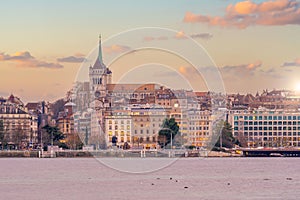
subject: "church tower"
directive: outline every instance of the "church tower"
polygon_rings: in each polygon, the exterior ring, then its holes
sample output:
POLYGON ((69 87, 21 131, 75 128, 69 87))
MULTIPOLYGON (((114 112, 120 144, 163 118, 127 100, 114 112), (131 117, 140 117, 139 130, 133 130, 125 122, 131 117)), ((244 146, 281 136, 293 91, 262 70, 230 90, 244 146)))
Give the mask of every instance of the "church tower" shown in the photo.
POLYGON ((98 55, 95 61, 94 65, 89 67, 89 83, 90 87, 91 99, 90 105, 93 110, 91 114, 91 132, 89 140, 86 142, 89 144, 94 144, 98 149, 99 145, 105 145, 105 112, 109 105, 107 102, 107 84, 111 84, 112 72, 106 66, 103 62, 102 52, 101 39, 101 34, 99 37, 98 55))
POLYGON ((106 88, 107 84, 110 84, 111 82, 112 73, 106 66, 103 62, 102 51, 101 39, 101 35, 99 35, 99 38, 98 55, 95 62, 93 66, 90 66, 89 70, 90 88, 91 93, 92 97, 103 101, 106 96, 107 91, 106 88))

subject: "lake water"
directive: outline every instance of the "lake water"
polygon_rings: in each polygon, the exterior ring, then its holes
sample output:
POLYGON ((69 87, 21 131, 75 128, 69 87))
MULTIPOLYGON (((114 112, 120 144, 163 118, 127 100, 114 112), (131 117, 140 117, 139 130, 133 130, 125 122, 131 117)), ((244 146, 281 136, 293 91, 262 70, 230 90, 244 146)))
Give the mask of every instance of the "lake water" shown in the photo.
MULTIPOLYGON (((0 158, 0 199, 29 199, 33 200, 50 199, 131 199, 151 199, 155 200, 164 199, 247 199, 300 199, 300 158, 184 158, 177 160, 170 165, 159 170, 149 173, 141 173, 137 174, 121 172, 104 165, 96 159, 92 158, 62 158, 46 159, 24 158, 0 158)), ((136 158, 133 162, 143 162, 148 166, 155 165, 155 162, 161 162, 157 159, 145 158, 136 158)))

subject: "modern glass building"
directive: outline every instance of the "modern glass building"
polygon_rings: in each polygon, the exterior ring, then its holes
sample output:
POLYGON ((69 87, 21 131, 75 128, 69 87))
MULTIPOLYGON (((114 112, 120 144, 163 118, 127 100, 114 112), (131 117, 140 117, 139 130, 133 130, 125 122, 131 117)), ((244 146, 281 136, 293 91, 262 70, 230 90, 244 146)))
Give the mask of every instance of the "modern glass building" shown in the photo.
POLYGON ((300 112, 296 110, 266 110, 256 109, 258 110, 234 111, 230 111, 229 114, 228 119, 232 126, 233 135, 241 140, 239 141, 244 141, 248 147, 287 147, 291 146, 298 147, 300 146, 300 112))

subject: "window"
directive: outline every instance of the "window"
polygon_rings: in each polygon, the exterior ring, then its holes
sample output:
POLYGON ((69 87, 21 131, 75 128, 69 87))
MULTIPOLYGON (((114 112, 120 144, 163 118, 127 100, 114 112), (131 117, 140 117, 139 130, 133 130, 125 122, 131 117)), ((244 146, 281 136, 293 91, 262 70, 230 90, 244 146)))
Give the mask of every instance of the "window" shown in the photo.
POLYGON ((153 136, 152 141, 155 142, 156 142, 156 138, 157 137, 153 136))
POLYGON ((283 120, 286 120, 288 118, 285 116, 283 116, 283 120))

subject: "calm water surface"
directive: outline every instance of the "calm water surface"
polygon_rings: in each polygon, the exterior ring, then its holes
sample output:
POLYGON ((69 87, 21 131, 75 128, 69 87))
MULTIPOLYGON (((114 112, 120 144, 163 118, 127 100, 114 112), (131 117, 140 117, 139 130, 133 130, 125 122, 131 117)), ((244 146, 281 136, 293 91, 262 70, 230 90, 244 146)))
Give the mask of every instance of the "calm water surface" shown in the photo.
MULTIPOLYGON (((151 173, 133 174, 116 171, 100 163, 96 159, 90 158, 57 158, 53 159, 17 158, 0 158, 0 199, 30 199, 34 200, 49 199, 128 199, 151 199, 155 200, 164 199, 255 199, 300 199, 300 158, 196 158, 180 159, 169 166, 157 171, 151 173)), ((150 166, 155 160, 148 159, 150 166)))

